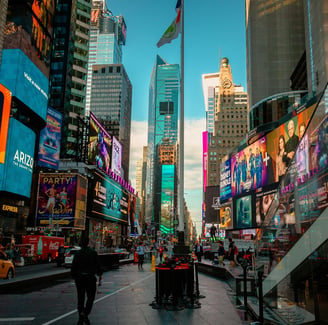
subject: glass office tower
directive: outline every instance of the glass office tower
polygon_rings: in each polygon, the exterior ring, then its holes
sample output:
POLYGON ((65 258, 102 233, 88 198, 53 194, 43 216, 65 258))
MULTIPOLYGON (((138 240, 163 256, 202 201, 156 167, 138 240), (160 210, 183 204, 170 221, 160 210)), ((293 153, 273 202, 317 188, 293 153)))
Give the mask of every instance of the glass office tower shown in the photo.
POLYGON ((161 173, 156 171, 158 166, 159 158, 158 156, 161 151, 158 146, 165 145, 172 146, 176 145, 178 138, 178 121, 180 73, 178 64, 170 64, 166 62, 159 56, 157 56, 152 72, 149 93, 148 135, 148 155, 146 200, 147 204, 146 211, 146 222, 153 222, 153 227, 159 230, 159 210, 155 209, 155 205, 160 206, 161 193, 159 188, 161 183, 161 173))

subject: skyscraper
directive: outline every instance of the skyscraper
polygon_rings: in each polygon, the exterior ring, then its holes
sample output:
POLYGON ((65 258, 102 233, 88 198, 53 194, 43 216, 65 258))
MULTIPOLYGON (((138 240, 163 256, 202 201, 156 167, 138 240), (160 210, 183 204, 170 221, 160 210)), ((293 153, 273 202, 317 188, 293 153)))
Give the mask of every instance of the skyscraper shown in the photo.
MULTIPOLYGON (((155 209, 155 206, 160 207, 162 198, 161 185, 162 170, 159 164, 159 155, 164 149, 165 145, 171 146, 175 146, 178 138, 178 106, 180 77, 178 64, 170 64, 164 61, 158 54, 152 71, 151 80, 149 91, 148 137, 148 154, 147 177, 146 200, 147 204, 146 211, 146 222, 154 221, 156 229, 159 229, 160 215, 159 208, 155 209)), ((174 188, 174 193, 176 193, 176 188, 174 188)))
POLYGON ((203 74, 202 77, 203 94, 204 98, 206 115, 206 131, 214 135, 214 122, 215 108, 217 105, 217 97, 219 82, 219 73, 213 73, 209 74, 203 74))
POLYGON ((285 1, 259 0, 246 0, 246 41, 247 47, 246 51, 247 65, 247 86, 249 98, 249 109, 258 102, 272 95, 284 92, 290 90, 290 77, 297 64, 301 58, 305 49, 303 0, 285 1))
POLYGON ((51 106, 63 114, 63 119, 61 151, 61 158, 71 158, 76 159, 79 149, 79 132, 81 120, 85 113, 85 104, 87 73, 87 69, 89 46, 88 47, 91 12, 91 0, 57 0, 55 13, 56 17, 54 24, 54 43, 51 60, 51 69, 49 101, 50 106, 51 106))
POLYGON ((122 64, 101 65, 95 64, 92 68, 92 81, 91 102, 90 109, 101 122, 109 134, 116 137, 122 146, 122 166, 123 170, 120 176, 127 180, 128 180, 129 171, 130 149, 131 118, 132 98, 132 86, 124 67, 122 64))

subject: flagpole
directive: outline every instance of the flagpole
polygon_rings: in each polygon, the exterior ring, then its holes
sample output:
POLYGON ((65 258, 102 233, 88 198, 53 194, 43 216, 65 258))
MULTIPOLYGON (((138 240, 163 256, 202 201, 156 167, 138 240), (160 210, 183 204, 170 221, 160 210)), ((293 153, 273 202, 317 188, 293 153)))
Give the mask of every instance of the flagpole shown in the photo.
POLYGON ((180 134, 179 157, 179 171, 180 181, 179 186, 180 184, 179 191, 179 220, 178 231, 184 231, 185 218, 184 217, 184 0, 181 0, 181 49, 180 60, 181 64, 180 87, 180 134))

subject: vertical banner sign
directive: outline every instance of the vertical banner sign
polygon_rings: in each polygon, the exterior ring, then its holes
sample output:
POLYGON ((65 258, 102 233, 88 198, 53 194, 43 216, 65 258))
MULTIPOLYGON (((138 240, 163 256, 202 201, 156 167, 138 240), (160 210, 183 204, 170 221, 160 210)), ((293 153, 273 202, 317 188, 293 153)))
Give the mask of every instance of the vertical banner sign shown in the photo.
POLYGON ((203 133, 203 190, 204 194, 206 192, 207 182, 207 170, 208 152, 208 132, 206 131, 204 132, 203 133))

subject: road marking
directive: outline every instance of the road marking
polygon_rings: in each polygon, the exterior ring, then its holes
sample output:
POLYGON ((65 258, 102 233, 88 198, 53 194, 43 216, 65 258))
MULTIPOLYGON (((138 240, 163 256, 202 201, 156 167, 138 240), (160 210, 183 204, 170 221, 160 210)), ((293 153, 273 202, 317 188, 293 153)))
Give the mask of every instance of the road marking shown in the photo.
POLYGON ((36 318, 34 317, 18 317, 14 318, 0 318, 0 322, 13 322, 18 321, 16 322, 27 321, 32 321, 36 318))
MULTIPOLYGON (((131 287, 155 275, 152 272, 150 275, 146 276, 146 277, 136 281, 127 286, 117 290, 111 293, 100 298, 95 300, 94 303, 95 304, 114 295, 131 287)), ((75 309, 58 317, 47 322, 42 324, 43 325, 48 325, 52 324, 77 312, 77 309, 75 309)))

